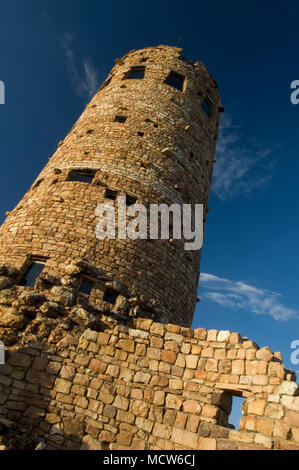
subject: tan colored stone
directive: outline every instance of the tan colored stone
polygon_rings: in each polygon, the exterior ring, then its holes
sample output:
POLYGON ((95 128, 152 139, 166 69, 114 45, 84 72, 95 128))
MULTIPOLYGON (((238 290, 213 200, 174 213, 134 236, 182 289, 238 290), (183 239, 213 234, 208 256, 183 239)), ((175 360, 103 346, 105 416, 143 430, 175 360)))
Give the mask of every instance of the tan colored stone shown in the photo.
POLYGON ((115 442, 116 438, 115 434, 111 432, 107 431, 101 431, 100 435, 99 436, 99 440, 102 442, 106 442, 111 443, 115 442))
POLYGON ((256 428, 255 430, 259 433, 264 434, 270 436, 272 435, 274 425, 274 421, 268 418, 257 418, 256 423, 256 428))
POLYGON ((59 392, 66 394, 68 394, 70 391, 72 384, 73 383, 64 379, 57 378, 55 382, 54 389, 59 392))
POLYGON ((198 442, 198 446, 197 449, 200 450, 216 450, 217 446, 216 442, 217 442, 215 438, 210 438, 200 437, 198 442))
POLYGON ((245 364, 244 360, 233 360, 232 363, 232 374, 234 374, 239 375, 244 374, 245 370, 245 364))
POLYGON ((202 413, 201 411, 202 416, 212 418, 216 418, 219 414, 220 411, 218 407, 211 405, 207 405, 209 404, 202 406, 202 413))
POLYGON ((170 438, 172 430, 171 426, 165 425, 166 424, 155 423, 154 426, 153 431, 153 435, 161 438, 168 439, 170 438))
POLYGON ((176 428, 173 428, 172 431, 171 439, 174 443, 179 444, 185 447, 188 447, 192 449, 196 449, 197 448, 198 438, 197 434, 184 430, 176 428))
POLYGON ((265 436, 260 434, 256 434, 254 438, 254 442, 263 446, 267 449, 272 449, 273 445, 271 438, 265 436))
POLYGON ((168 393, 166 397, 166 408, 174 409, 179 411, 182 405, 183 399, 181 396, 175 395, 168 393))
POLYGON ((174 379, 170 379, 169 382, 169 387, 175 389, 179 390, 183 388, 183 383, 181 379, 176 379, 176 378, 174 379))
POLYGON ((292 433, 293 439, 297 442, 299 442, 299 428, 294 428, 292 429, 292 433))
POLYGON ((252 414, 262 416, 264 413, 266 404, 266 400, 260 399, 258 399, 248 403, 248 414, 252 414))
POLYGON ((128 340, 120 339, 116 345, 119 348, 124 350, 128 352, 134 353, 135 347, 135 342, 131 340, 128 340))
POLYGON ((184 412, 196 414, 200 414, 201 410, 201 406, 199 402, 195 400, 187 400, 183 402, 183 406, 184 412))
POLYGON ((99 442, 95 439, 89 435, 87 435, 83 437, 81 446, 80 450, 102 450, 103 448, 100 442, 99 442))
POLYGON ((164 362, 174 364, 176 361, 177 356, 173 351, 169 350, 163 350, 162 353, 162 359, 164 362))
POLYGON ((121 445, 130 446, 131 443, 133 438, 133 434, 134 433, 125 431, 121 431, 117 434, 116 438, 116 442, 121 445))
POLYGON ((198 356, 194 355, 187 355, 186 358, 186 367, 192 369, 196 369, 198 361, 198 356))

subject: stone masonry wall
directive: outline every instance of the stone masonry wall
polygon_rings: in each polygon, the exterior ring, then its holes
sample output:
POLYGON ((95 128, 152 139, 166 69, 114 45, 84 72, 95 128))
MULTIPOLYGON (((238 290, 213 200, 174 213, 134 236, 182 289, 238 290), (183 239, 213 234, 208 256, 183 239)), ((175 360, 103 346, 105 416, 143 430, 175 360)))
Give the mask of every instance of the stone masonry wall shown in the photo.
POLYGON ((0 426, 15 426, 19 435, 32 430, 34 446, 42 442, 45 449, 264 449, 299 449, 299 391, 293 372, 285 370, 280 353, 272 353, 269 347, 260 348, 253 342, 234 332, 185 328, 170 324, 166 325, 142 318, 128 320, 126 324, 121 324, 110 317, 101 316, 102 331, 86 330, 79 338, 69 333, 57 344, 35 342, 9 349, 6 364, 0 367, 0 426), (238 431, 228 425, 232 395, 244 396, 243 414, 238 431))

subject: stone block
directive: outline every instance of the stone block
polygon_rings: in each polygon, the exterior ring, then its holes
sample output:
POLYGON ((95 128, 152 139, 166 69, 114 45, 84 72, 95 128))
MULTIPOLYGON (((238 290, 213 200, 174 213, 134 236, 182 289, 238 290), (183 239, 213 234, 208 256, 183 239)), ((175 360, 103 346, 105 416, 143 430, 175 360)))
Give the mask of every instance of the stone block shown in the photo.
POLYGON ((183 446, 183 448, 188 447, 192 449, 197 449, 198 441, 198 437, 196 433, 192 433, 192 432, 176 428, 173 428, 172 431, 171 437, 171 441, 175 443, 175 444, 179 444, 183 446))

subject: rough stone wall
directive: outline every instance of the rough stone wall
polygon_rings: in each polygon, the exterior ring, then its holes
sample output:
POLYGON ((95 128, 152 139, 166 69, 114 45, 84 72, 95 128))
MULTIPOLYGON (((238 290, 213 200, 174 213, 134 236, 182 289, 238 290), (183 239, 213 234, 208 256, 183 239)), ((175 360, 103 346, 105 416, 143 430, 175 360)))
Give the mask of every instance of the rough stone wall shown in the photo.
MULTIPOLYGON (((156 313, 156 321, 168 321, 190 327, 197 297, 200 253, 183 250, 183 240, 98 240, 95 235, 95 228, 98 221, 95 211, 98 204, 106 201, 105 192, 109 188, 117 191, 119 195, 134 195, 138 202, 147 206, 151 203, 203 203, 206 216, 219 119, 220 101, 216 83, 202 63, 193 63, 181 56, 181 48, 158 46, 131 52, 117 62, 107 79, 93 98, 34 183, 19 204, 7 214, 7 218, 0 230, 0 264, 11 265, 24 272, 32 258, 44 258, 48 274, 61 278, 65 273, 65 266, 75 259, 84 258, 120 285, 120 293, 127 298, 141 295, 161 306, 160 314, 156 313), (92 184, 70 181, 72 171, 81 169, 95 172, 92 184), (183 91, 179 90, 163 82, 172 70, 184 77, 183 91), (144 79, 123 79, 132 66, 146 66, 144 79), (212 106, 209 118, 201 107, 206 98, 212 106), (114 121, 117 115, 126 118, 125 122, 114 121)), ((97 276, 90 301, 102 304, 105 285, 102 279, 97 276)))
POLYGON ((108 317, 102 316, 102 331, 86 330, 80 338, 68 334, 56 345, 36 342, 9 351, 6 365, 0 366, 0 423, 15 423, 20 434, 32 429, 35 444, 42 441, 48 449, 206 449, 299 449, 299 391, 293 372, 285 370, 279 353, 272 353, 269 347, 260 348, 250 340, 228 331, 183 328, 172 324, 165 325, 149 319, 132 319, 124 325, 108 317), (246 398, 239 430, 231 429, 228 424, 232 395, 238 395, 246 398))

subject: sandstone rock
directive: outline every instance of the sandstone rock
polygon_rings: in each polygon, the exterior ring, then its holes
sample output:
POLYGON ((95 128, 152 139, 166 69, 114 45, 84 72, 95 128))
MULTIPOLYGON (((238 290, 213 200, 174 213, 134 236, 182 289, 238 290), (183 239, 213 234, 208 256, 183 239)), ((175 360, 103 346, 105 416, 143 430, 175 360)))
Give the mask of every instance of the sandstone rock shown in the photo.
POLYGON ((72 321, 77 324, 88 328, 95 329, 99 326, 99 320, 91 313, 86 310, 83 307, 79 306, 74 306, 69 313, 69 316, 72 321))
POLYGON ((3 309, 5 308, 0 308, 0 327, 10 328, 15 330, 18 329, 22 329, 30 320, 29 318, 23 315, 20 315, 16 309, 15 308, 3 309))
POLYGON ((75 296, 76 294, 75 289, 71 288, 63 287, 59 286, 55 286, 50 290, 52 299, 53 300, 60 303, 64 306, 71 306, 74 304, 75 300, 75 296))
POLYGON ((294 382, 284 381, 277 389, 277 393, 287 395, 294 396, 298 393, 299 389, 298 385, 294 382))
POLYGON ((6 289, 10 288, 13 284, 11 278, 3 276, 0 276, 0 290, 6 289))
POLYGON ((44 294, 42 294, 30 291, 25 291, 21 293, 21 294, 18 298, 20 305, 25 305, 37 307, 41 305, 46 299, 44 294))
POLYGON ((13 287, 5 289, 0 290, 0 304, 10 306, 17 297, 18 292, 16 288, 16 287, 13 286, 13 287))
POLYGON ((80 450, 101 450, 103 449, 103 445, 95 439, 90 436, 91 435, 86 435, 82 440, 82 442, 80 450))
POLYGON ((48 316, 52 318, 56 318, 57 316, 64 315, 66 312, 65 308, 60 304, 56 302, 54 302, 48 301, 44 303, 40 309, 41 312, 46 316, 48 316))
POLYGON ((76 419, 68 418, 63 420, 63 430, 66 435, 78 438, 78 439, 82 439, 84 435, 84 424, 76 419))

